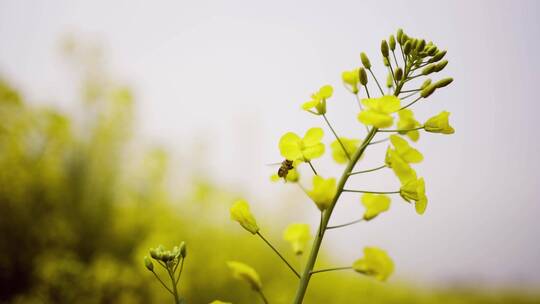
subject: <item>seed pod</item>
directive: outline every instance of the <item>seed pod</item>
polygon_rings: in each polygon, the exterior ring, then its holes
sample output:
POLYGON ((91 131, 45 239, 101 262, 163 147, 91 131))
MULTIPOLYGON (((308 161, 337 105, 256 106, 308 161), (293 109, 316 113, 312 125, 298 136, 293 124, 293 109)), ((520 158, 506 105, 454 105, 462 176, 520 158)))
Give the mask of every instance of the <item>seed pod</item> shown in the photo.
POLYGON ((389 46, 392 51, 394 51, 396 47, 396 41, 394 35, 390 35, 389 40, 389 46))
POLYGON ((420 40, 416 46, 416 51, 419 53, 423 51, 426 45, 426 41, 423 39, 421 40, 420 40))
POLYGON ((448 61, 446 60, 440 62, 435 65, 435 72, 438 72, 444 69, 448 63, 448 61))
POLYGON ((403 70, 399 67, 395 70, 394 75, 395 79, 398 81, 400 81, 402 79, 403 75, 403 70))
POLYGON ((359 79, 360 83, 364 86, 368 83, 368 79, 367 74, 364 68, 362 67, 360 68, 359 69, 359 79))
POLYGON ((424 81, 420 88, 420 89, 424 89, 425 88, 429 85, 430 85, 432 81, 431 79, 428 79, 424 81))
POLYGON ((436 90, 436 86, 433 84, 431 84, 426 87, 420 92, 420 96, 423 98, 427 98, 428 97, 436 90))
POLYGON ((422 69, 422 75, 428 75, 432 73, 436 70, 436 66, 438 66, 435 64, 431 64, 427 66, 422 69))
POLYGON ((453 82, 453 78, 444 78, 434 83, 434 86, 437 88, 441 88, 446 86, 453 82))
POLYGON ((444 51, 439 51, 427 62, 432 63, 433 63, 438 61, 442 59, 446 54, 446 50, 442 50, 444 51))
POLYGON ((387 58, 389 55, 389 48, 388 44, 386 40, 382 40, 381 45, 381 52, 383 56, 383 57, 387 58))
POLYGON ((144 262, 145 266, 149 271, 153 271, 154 270, 154 266, 152 262, 148 256, 145 256, 144 258, 144 262))
POLYGON ((411 40, 409 40, 405 42, 403 51, 405 55, 409 55, 410 52, 412 47, 412 43, 411 40))
POLYGON ((403 31, 401 28, 397 30, 397 40, 400 45, 402 44, 403 31))
POLYGON ((371 68, 371 64, 369 59, 365 53, 363 51, 360 56, 361 57, 361 61, 364 67, 369 70, 371 68))

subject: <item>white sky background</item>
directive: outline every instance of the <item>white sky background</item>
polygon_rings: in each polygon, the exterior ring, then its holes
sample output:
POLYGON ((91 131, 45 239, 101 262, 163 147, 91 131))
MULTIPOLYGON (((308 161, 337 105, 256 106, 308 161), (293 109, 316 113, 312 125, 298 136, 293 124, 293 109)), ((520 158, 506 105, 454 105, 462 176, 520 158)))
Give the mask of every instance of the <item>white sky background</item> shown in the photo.
MULTIPOLYGON (((337 260, 347 263, 360 255, 364 245, 374 245, 386 248, 396 261, 398 276, 422 282, 446 282, 462 279, 493 283, 540 283, 539 169, 537 123, 539 70, 540 2, 534 1, 321 1, 172 1, 168 2, 114 1, 1 1, 0 6, 0 74, 14 82, 33 102, 59 105, 66 109, 75 109, 79 104, 74 100, 72 79, 57 52, 59 39, 68 32, 84 40, 90 38, 103 43, 111 72, 135 88, 137 99, 137 131, 142 142, 166 144, 180 159, 192 153, 194 141, 206 141, 212 148, 199 157, 208 161, 203 166, 216 181, 245 192, 261 215, 266 207, 268 218, 284 208, 276 200, 292 193, 297 200, 289 203, 287 217, 292 221, 307 220, 315 225, 318 217, 316 210, 297 188, 270 184, 267 179, 272 169, 263 164, 280 160, 277 145, 280 135, 287 131, 302 133, 311 126, 322 125, 323 121, 298 109, 321 84, 331 83, 337 89, 329 104, 329 118, 341 135, 363 137, 363 130, 356 120, 357 106, 352 96, 341 87, 340 75, 343 70, 359 66, 359 52, 367 51, 381 82, 385 80, 379 53, 380 40, 402 26, 408 34, 434 40, 440 47, 448 49, 449 67, 438 77, 453 76, 456 82, 416 107, 417 118, 423 120, 445 109, 452 112, 451 120, 457 132, 452 136, 424 135, 418 145, 426 160, 416 170, 426 178, 430 203, 424 217, 417 216, 412 208, 396 197, 389 213, 370 223, 328 233, 324 245, 337 260)), ((393 190, 398 184, 390 172, 379 172, 369 176, 352 178, 350 188, 393 190)), ((334 224, 357 218, 363 213, 357 196, 346 194, 336 209, 334 224)), ((332 165, 328 154, 314 163, 324 176, 338 176, 340 167, 332 165)), ((366 156, 363 168, 377 166, 382 159, 384 145, 366 156)), ((326 140, 331 141, 331 133, 326 131, 326 140)))

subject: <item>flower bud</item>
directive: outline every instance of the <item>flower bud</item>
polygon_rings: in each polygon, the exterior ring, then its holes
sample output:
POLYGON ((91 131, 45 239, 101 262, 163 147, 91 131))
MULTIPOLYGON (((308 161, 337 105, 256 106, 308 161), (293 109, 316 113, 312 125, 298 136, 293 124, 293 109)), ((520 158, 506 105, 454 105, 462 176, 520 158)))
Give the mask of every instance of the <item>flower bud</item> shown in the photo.
POLYGON ((419 42, 418 39, 414 38, 411 41, 411 50, 415 50, 418 43, 419 42))
POLYGON ((427 62, 432 63, 433 63, 438 61, 442 59, 446 54, 446 50, 442 50, 444 51, 439 51, 427 62))
POLYGON ((424 81, 420 88, 421 89, 423 89, 430 85, 432 81, 431 79, 428 79, 424 81))
POLYGON ((182 241, 179 246, 179 249, 180 255, 183 259, 184 258, 187 256, 187 247, 185 242, 183 241, 182 241))
POLYGON ((429 85, 423 89, 422 90, 420 93, 420 95, 422 98, 426 98, 430 96, 436 89, 437 87, 433 84, 431 84, 429 85))
POLYGON ((403 51, 405 55, 409 55, 411 51, 412 45, 412 44, 411 40, 407 40, 405 43, 403 49, 404 47, 403 51))
POLYGON ((251 212, 247 201, 243 200, 237 200, 233 205, 230 210, 231 219, 238 222, 241 226, 252 234, 255 234, 260 230, 255 219, 251 212))
POLYGON ((389 67, 390 65, 389 57, 383 57, 383 62, 384 66, 389 67))
POLYGON ((152 262, 148 256, 145 256, 144 258, 144 262, 145 266, 149 271, 153 271, 154 270, 154 266, 152 262))
POLYGON ((401 81, 403 76, 403 71, 401 67, 399 67, 395 70, 394 74, 394 78, 395 76, 396 81, 401 81))
POLYGON ((426 50, 426 51, 429 56, 433 56, 437 53, 438 49, 437 47, 432 45, 433 46, 429 46, 426 50))
POLYGON ((396 35, 398 43, 401 45, 402 43, 403 31, 401 28, 397 30, 397 35, 396 35))
POLYGON ((394 51, 396 47, 396 41, 394 35, 390 35, 389 40, 389 46, 392 51, 394 51))
POLYGON ((436 64, 431 64, 427 66, 422 69, 422 75, 428 75, 434 72, 436 68, 436 64))
POLYGON ((364 67, 369 70, 371 68, 371 64, 369 59, 365 53, 363 51, 360 56, 361 57, 361 61, 364 67))
POLYGON ((429 119, 425 122, 424 127, 425 131, 433 133, 452 134, 456 131, 454 129, 449 123, 449 117, 450 113, 446 111, 442 111, 441 113, 429 119))
POLYGON ((381 52, 383 56, 383 57, 387 58, 389 55, 389 48, 388 44, 386 40, 382 40, 381 45, 381 52))
POLYGON ((426 45, 426 41, 423 39, 421 40, 420 40, 416 46, 416 50, 418 53, 423 51, 426 45))
POLYGON ((393 86, 393 76, 390 71, 387 76, 386 85, 387 88, 392 88, 393 86))
POLYGON ((401 41, 402 46, 403 45, 408 41, 411 39, 404 33, 403 33, 401 41))
POLYGON ((151 248, 149 252, 151 257, 155 259, 159 259, 159 257, 157 249, 153 248, 151 248))
POLYGON ((441 88, 446 86, 453 82, 453 78, 445 78, 440 80, 433 84, 437 88, 441 88))
POLYGON ((448 61, 446 60, 440 62, 435 65, 435 70, 433 71, 438 72, 444 69, 448 63, 448 61))
POLYGON ((362 67, 360 68, 359 69, 359 79, 360 83, 364 86, 368 83, 368 80, 367 73, 363 67, 362 67))

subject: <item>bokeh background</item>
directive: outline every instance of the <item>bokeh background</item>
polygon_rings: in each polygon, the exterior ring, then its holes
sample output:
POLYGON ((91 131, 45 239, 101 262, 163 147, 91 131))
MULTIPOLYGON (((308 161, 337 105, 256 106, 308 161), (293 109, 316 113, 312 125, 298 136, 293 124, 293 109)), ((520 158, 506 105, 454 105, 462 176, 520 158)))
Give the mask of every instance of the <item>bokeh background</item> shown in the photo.
MULTIPOLYGON (((306 303, 539 303, 540 272, 539 177, 536 88, 539 77, 540 2, 536 1, 294 1, 257 2, 253 1, 1 1, 0 13, 0 303, 166 303, 171 300, 141 264, 149 247, 188 241, 189 257, 181 291, 190 303, 207 303, 217 298, 238 303, 255 303, 257 296, 230 276, 224 262, 230 259, 247 261, 260 272, 270 298, 276 303, 288 303, 294 292, 294 279, 265 246, 229 220, 228 209, 234 198, 247 197, 265 232, 284 253, 290 248, 281 240, 281 231, 289 222, 309 222, 315 231, 319 214, 299 188, 269 181, 276 168, 267 165, 281 160, 276 142, 286 130, 301 133, 324 122, 298 108, 323 83, 337 88, 329 104, 329 118, 342 136, 363 137, 362 128, 355 119, 356 101, 341 85, 340 72, 360 66, 359 52, 367 51, 381 80, 385 75, 379 57, 379 42, 401 26, 409 34, 431 40, 448 51, 449 64, 443 75, 455 77, 454 84, 415 108, 421 121, 444 109, 450 111, 456 134, 449 136, 424 135, 417 145, 427 159, 416 168, 427 180, 430 202, 426 215, 418 216, 410 206, 395 198, 390 212, 374 221, 326 234, 320 266, 347 265, 360 256, 364 245, 384 247, 396 262, 396 273, 388 284, 380 284, 351 273, 322 274, 313 280, 306 303)), ((379 172, 350 181, 355 187, 393 190, 398 184, 390 172, 379 172)), ((336 224, 361 217, 362 208, 356 195, 344 196, 333 217, 336 224)), ((315 163, 325 176, 338 176, 340 169, 328 155, 315 163)), ((367 168, 380 163, 385 147, 380 144, 358 165, 367 168)))

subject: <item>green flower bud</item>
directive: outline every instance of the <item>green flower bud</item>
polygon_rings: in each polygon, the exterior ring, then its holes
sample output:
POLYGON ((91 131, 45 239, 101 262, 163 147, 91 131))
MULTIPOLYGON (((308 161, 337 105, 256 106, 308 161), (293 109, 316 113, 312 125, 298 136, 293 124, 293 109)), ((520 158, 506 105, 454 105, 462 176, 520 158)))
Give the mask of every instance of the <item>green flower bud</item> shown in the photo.
POLYGON ((444 69, 448 63, 448 61, 446 60, 440 62, 435 65, 435 72, 438 72, 444 69))
POLYGON ((389 48, 388 44, 386 40, 382 40, 381 45, 381 52, 383 56, 383 57, 387 58, 389 55, 389 48))
POLYGON ((395 70, 394 74, 394 78, 395 76, 396 81, 401 81, 403 76, 403 71, 401 67, 399 67, 395 70))
POLYGON ((444 51, 439 51, 427 62, 432 63, 433 63, 438 61, 442 59, 446 54, 446 50, 442 50, 444 51))
POLYGON ((426 98, 430 96, 436 89, 437 87, 433 84, 431 84, 429 85, 423 89, 422 90, 420 93, 420 95, 422 98, 426 98))
POLYGON ((365 53, 363 51, 360 56, 361 57, 361 61, 364 67, 369 70, 371 68, 371 64, 369 59, 365 53))
POLYGON ((446 86, 453 82, 453 78, 445 78, 440 80, 433 84, 437 88, 441 88, 446 86))
POLYGON ((422 69, 422 75, 428 75, 434 72, 436 68, 436 64, 431 64, 427 66, 422 69))
POLYGON ((418 39, 415 38, 411 40, 411 50, 415 50, 418 43, 418 39))
POLYGON ((436 46, 429 46, 426 50, 426 51, 429 56, 433 56, 437 53, 438 49, 436 46))
POLYGON ((151 257, 155 259, 159 259, 159 257, 157 249, 153 248, 151 248, 149 252, 151 257))
POLYGON ((182 258, 185 258, 187 255, 187 247, 185 242, 181 242, 180 246, 179 245, 180 256, 181 254, 182 258))
POLYGON ((148 256, 145 256, 144 258, 144 262, 145 266, 149 271, 153 271, 154 270, 154 266, 152 262, 148 256))
POLYGON ((420 88, 421 89, 423 89, 430 85, 432 81, 431 79, 428 79, 424 81, 420 88))
POLYGON ((410 40, 410 37, 404 33, 403 32, 402 38, 402 42, 401 44, 403 45, 408 41, 410 40))
POLYGON ((368 80, 367 73, 363 67, 362 67, 360 68, 359 69, 359 79, 360 83, 364 86, 368 83, 368 80))
POLYGON ((392 51, 394 51, 396 47, 396 41, 394 35, 390 35, 389 40, 389 46, 392 51))
POLYGON ((388 88, 392 88, 393 86, 393 77, 391 73, 388 73, 386 81, 386 87, 388 88))
POLYGON ((397 30, 397 40, 399 44, 402 44, 403 31, 401 28, 397 30))
POLYGON ((420 40, 416 46, 416 50, 418 53, 423 51, 426 45, 426 41, 423 39, 421 40, 420 40))
POLYGON ((389 67, 390 65, 389 57, 383 57, 383 62, 384 66, 389 67))
POLYGON ((405 55, 409 55, 411 51, 412 45, 412 44, 411 40, 409 40, 405 42, 404 46, 403 51, 405 55))

